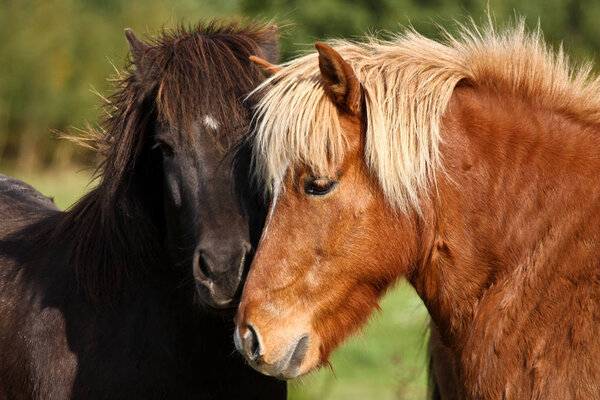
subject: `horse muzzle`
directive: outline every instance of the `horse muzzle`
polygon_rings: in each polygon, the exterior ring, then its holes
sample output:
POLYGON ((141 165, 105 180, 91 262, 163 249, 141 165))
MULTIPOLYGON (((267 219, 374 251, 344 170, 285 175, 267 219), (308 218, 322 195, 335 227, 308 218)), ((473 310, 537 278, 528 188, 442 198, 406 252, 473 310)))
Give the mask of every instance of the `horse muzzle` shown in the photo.
POLYGON ((237 250, 227 253, 219 253, 204 249, 200 246, 196 249, 193 260, 193 273, 196 285, 197 291, 203 302, 209 307, 217 309, 228 309, 236 306, 236 302, 239 296, 241 282, 247 265, 251 257, 251 246, 247 243, 243 243, 238 246, 231 246, 237 250))

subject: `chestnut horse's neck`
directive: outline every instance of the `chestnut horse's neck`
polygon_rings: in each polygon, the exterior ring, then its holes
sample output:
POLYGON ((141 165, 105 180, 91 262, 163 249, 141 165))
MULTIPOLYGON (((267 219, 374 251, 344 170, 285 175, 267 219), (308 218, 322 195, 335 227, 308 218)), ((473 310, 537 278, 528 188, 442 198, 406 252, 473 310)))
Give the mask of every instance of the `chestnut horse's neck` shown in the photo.
POLYGON ((464 86, 457 88, 442 122, 442 155, 446 174, 438 174, 438 192, 425 215, 423 262, 409 272, 408 277, 427 306, 444 339, 455 353, 459 377, 468 397, 525 397, 531 392, 545 393, 547 398, 571 398, 578 389, 585 396, 597 390, 584 383, 600 381, 596 363, 600 345, 597 334, 600 327, 600 213, 600 126, 580 121, 564 111, 545 108, 513 95, 503 96, 496 92, 464 86), (579 374, 582 387, 574 388, 578 381, 570 374, 579 374))

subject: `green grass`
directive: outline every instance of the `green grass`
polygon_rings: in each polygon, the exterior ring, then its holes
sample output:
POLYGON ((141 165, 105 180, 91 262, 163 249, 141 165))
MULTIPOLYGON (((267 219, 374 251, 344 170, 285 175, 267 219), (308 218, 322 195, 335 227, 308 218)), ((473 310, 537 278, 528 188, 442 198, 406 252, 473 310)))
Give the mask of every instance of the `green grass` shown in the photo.
MULTIPOLYGON (((426 395, 426 343, 425 330, 427 322, 427 312, 422 302, 407 283, 402 282, 385 296, 381 304, 382 311, 373 315, 372 320, 358 336, 350 340, 333 354, 331 360, 333 371, 327 368, 290 383, 290 400, 360 400, 424 399, 426 395)), ((1 171, 25 181, 48 196, 54 197, 55 202, 60 208, 65 209, 78 199, 94 185, 89 185, 91 170, 78 170, 44 171, 31 174, 23 174, 16 171, 1 171)))

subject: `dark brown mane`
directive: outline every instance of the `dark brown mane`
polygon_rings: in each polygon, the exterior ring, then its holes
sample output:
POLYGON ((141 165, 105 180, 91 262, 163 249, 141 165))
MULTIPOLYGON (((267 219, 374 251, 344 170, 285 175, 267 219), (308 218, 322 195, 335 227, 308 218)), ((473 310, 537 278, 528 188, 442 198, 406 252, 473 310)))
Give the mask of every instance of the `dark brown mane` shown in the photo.
POLYGON ((90 295, 117 294, 127 279, 162 264, 159 254, 162 247, 159 232, 162 217, 160 213, 160 172, 151 158, 151 144, 152 127, 157 123, 185 128, 201 115, 208 114, 220 122, 218 142, 237 140, 246 129, 248 108, 242 98, 263 79, 259 71, 249 67, 248 56, 261 53, 259 43, 266 41, 273 32, 270 27, 252 24, 243 26, 238 23, 223 25, 213 21, 190 29, 165 30, 143 54, 142 65, 131 65, 129 72, 117 80, 118 91, 109 98, 110 115, 104 124, 104 129, 96 140, 98 149, 103 159, 97 171, 99 185, 71 208, 51 236, 55 238, 73 237, 72 254, 77 267, 81 288, 90 295))

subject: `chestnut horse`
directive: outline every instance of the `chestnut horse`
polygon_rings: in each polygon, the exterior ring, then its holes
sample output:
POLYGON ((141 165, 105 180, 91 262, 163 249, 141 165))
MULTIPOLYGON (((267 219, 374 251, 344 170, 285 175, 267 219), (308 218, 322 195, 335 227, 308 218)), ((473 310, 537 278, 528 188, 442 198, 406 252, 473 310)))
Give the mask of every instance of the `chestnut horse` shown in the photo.
POLYGON ((400 277, 406 277, 423 300, 455 364, 458 396, 469 399, 531 399, 600 398, 600 265, 600 81, 591 79, 588 68, 573 69, 563 53, 550 50, 539 33, 527 34, 522 23, 509 31, 468 29, 440 44, 411 31, 388 41, 317 43, 318 53, 294 60, 282 69, 257 60, 276 74, 263 87, 266 92, 258 105, 254 144, 256 173, 273 195, 269 213, 236 317, 235 344, 255 369, 287 380, 305 374, 328 361, 330 352, 364 323, 384 292, 400 277))

